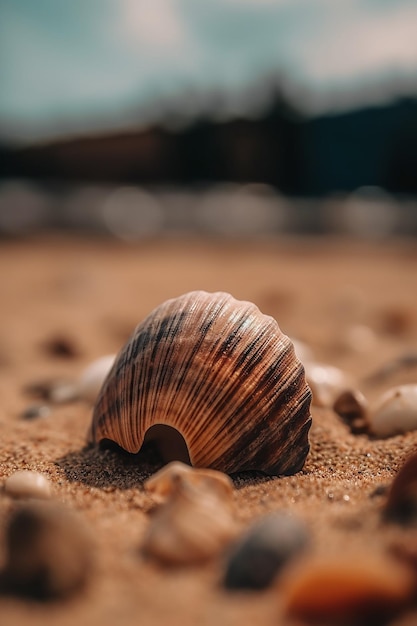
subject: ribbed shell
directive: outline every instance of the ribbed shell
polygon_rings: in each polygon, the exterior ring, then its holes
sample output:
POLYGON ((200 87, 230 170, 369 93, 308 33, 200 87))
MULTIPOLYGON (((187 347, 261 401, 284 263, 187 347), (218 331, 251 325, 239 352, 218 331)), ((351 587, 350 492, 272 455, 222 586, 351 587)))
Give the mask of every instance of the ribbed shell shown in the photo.
POLYGON ((291 474, 302 468, 309 449, 308 432, 311 424, 310 409, 311 393, 305 379, 303 366, 295 355, 293 345, 272 317, 262 314, 253 303, 237 300, 227 293, 195 291, 164 302, 139 324, 119 354, 101 390, 94 410, 91 434, 92 442, 111 440, 130 453, 137 453, 142 446, 146 431, 155 424, 172 426, 181 433, 187 445, 191 463, 198 467, 209 467, 228 473, 246 470, 258 470, 272 474, 291 474))

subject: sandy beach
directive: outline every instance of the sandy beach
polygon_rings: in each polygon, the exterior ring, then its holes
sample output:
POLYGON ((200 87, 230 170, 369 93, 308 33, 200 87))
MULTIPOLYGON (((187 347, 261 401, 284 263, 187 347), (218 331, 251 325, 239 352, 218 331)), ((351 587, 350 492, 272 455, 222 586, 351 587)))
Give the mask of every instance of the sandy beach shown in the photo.
MULTIPOLYGON (((315 238, 263 238, 243 240, 180 238, 161 238, 128 245, 110 238, 52 237, 2 241, 0 247, 1 320, 0 331, 0 483, 17 470, 28 469, 44 473, 51 480, 54 500, 77 512, 91 531, 93 566, 84 589, 65 600, 40 602, 7 594, 0 595, 0 622, 2 626, 130 625, 233 626, 299 624, 305 623, 285 614, 285 602, 279 580, 262 592, 230 592, 223 588, 226 553, 200 565, 167 568, 141 554, 141 543, 154 502, 143 488, 143 481, 161 466, 152 454, 131 457, 86 446, 86 435, 91 421, 92 405, 81 401, 50 405, 48 415, 26 420, 23 412, 40 401, 29 390, 36 383, 58 379, 75 379, 92 360, 119 350, 137 324, 160 302, 194 289, 231 292, 236 298, 254 301, 264 313, 274 316, 285 333, 308 344, 318 361, 340 367, 372 403, 389 386, 416 381, 416 366, 403 369, 383 380, 370 382, 367 377, 392 359, 417 350, 417 307, 416 300, 417 250, 413 241, 368 241, 315 238)), ((312 406, 311 450, 302 471, 291 477, 266 477, 257 471, 233 476, 236 517, 242 529, 269 512, 287 510, 305 522, 311 535, 311 550, 318 554, 340 554, 357 549, 366 560, 368 552, 387 552, 395 542, 405 542, 417 551, 417 529, 384 523, 381 519, 387 489, 406 456, 417 448, 417 431, 382 439, 352 433, 330 407, 312 406)), ((0 564, 6 559, 5 528, 17 501, 0 491, 0 564)), ((407 610, 389 623, 403 626, 417 623, 417 610, 407 610)))

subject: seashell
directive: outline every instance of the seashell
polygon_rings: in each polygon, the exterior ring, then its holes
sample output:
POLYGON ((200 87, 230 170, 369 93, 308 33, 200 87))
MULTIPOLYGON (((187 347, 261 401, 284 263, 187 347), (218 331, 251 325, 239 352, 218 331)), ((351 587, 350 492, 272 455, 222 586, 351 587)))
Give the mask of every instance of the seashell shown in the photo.
POLYGON ((106 378, 114 363, 116 355, 112 354, 103 356, 95 360, 83 370, 76 384, 77 392, 78 397, 92 403, 94 403, 106 378))
POLYGON ((112 441, 131 453, 137 453, 145 441, 154 438, 162 448, 165 442, 165 460, 190 461, 193 466, 212 468, 228 473, 246 470, 258 470, 273 474, 291 474, 301 469, 309 449, 308 432, 311 424, 310 407, 311 394, 305 380, 303 366, 295 355, 292 343, 273 318, 262 314, 253 303, 236 300, 228 293, 195 291, 165 302, 155 309, 137 328, 117 357, 114 365, 102 388, 94 409, 90 438, 92 442, 112 441), (186 445, 186 455, 169 454, 175 431, 186 445))
POLYGON ((26 470, 20 470, 12 474, 5 480, 4 487, 5 493, 14 498, 51 498, 51 485, 46 476, 38 472, 26 470))
POLYGON ((6 533, 6 562, 3 574, 4 583, 9 591, 21 595, 47 599, 67 596, 75 592, 86 583, 92 564, 91 534, 78 516, 67 508, 46 502, 37 501, 28 503, 14 511, 9 521, 6 533))
POLYGON ((407 384, 405 385, 395 386, 384 393, 373 407, 369 416, 370 429, 375 436, 383 438, 410 431, 417 429, 417 384, 407 384))
POLYGON ((305 375, 312 392, 312 403, 317 406, 326 407, 331 407, 335 399, 341 392, 351 387, 351 380, 342 370, 334 366, 315 362, 305 362, 305 375))
POLYGON ((411 570, 399 563, 396 559, 386 556, 361 553, 357 555, 321 558, 315 557, 292 568, 282 586, 286 614, 304 620, 314 620, 327 623, 374 623, 374 619, 385 619, 408 606, 414 594, 415 582, 411 570))
POLYGON ((237 535, 238 527, 233 515, 232 482, 227 476, 214 470, 202 470, 190 468, 177 463, 172 463, 145 482, 145 488, 152 493, 165 498, 164 503, 155 511, 143 540, 143 553, 167 565, 184 565, 203 561, 215 555, 237 535))
POLYGON ((228 589, 263 589, 269 586, 284 566, 290 561, 305 550, 309 542, 309 535, 305 526, 299 519, 289 514, 281 512, 268 515, 254 523, 234 547, 229 557, 224 578, 224 586, 228 589))
POLYGON ((353 433, 362 433, 368 431, 368 423, 367 419, 368 413, 368 404, 364 395, 357 389, 343 391, 336 399, 333 404, 333 409, 349 426, 353 433))

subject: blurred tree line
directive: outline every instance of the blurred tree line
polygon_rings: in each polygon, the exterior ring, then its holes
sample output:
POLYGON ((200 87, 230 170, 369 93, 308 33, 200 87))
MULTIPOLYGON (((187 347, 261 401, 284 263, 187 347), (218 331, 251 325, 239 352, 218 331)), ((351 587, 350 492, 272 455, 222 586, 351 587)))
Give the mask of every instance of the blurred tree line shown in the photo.
POLYGON ((289 196, 319 196, 334 192, 348 192, 365 185, 379 186, 392 193, 417 194, 417 99, 410 97, 382 105, 313 117, 304 116, 287 102, 281 95, 277 95, 263 115, 255 119, 241 117, 218 123, 208 116, 195 119, 180 130, 174 131, 161 124, 121 133, 106 132, 98 135, 67 139, 25 147, 0 146, 0 178, 22 178, 40 181, 107 182, 150 184, 204 185, 222 181, 267 183, 289 196))

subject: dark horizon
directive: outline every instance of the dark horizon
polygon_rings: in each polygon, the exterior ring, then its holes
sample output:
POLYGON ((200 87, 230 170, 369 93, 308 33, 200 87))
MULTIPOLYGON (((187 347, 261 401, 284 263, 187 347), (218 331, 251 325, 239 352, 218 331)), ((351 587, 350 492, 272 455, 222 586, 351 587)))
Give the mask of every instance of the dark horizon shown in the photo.
POLYGON ((169 130, 160 124, 128 132, 108 132, 53 141, 43 144, 19 148, 0 147, 0 179, 27 179, 44 183, 51 181, 101 183, 205 185, 225 182, 250 183, 266 183, 286 195, 319 196, 337 192, 350 192, 362 186, 378 186, 393 194, 417 194, 417 97, 408 97, 386 104, 369 106, 350 111, 307 118, 279 93, 260 119, 237 118, 220 123, 202 116, 179 131, 169 130))

